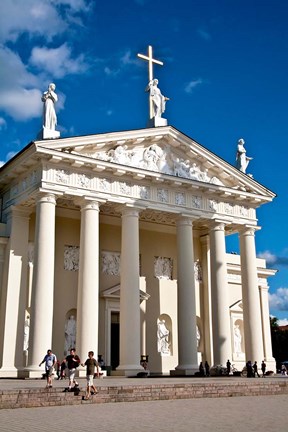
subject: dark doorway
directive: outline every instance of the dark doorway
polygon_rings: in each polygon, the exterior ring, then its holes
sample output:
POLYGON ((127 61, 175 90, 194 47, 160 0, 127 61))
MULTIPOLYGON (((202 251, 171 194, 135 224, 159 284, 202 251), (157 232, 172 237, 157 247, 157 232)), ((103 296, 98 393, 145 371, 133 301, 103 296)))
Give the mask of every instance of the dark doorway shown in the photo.
POLYGON ((120 325, 120 313, 118 312, 111 312, 111 364, 112 370, 115 370, 119 364, 119 345, 120 325))

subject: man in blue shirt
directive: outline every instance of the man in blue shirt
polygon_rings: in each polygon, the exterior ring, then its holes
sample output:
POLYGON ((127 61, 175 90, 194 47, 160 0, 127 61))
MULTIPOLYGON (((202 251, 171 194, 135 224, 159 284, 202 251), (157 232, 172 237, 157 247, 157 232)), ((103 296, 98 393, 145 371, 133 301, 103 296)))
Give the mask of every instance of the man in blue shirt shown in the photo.
POLYGON ((53 354, 51 349, 50 349, 46 351, 48 352, 47 353, 40 364, 39 363, 39 368, 44 362, 45 364, 45 369, 46 373, 47 383, 46 387, 48 388, 52 388, 52 376, 54 368, 56 364, 57 360, 56 356, 53 354))

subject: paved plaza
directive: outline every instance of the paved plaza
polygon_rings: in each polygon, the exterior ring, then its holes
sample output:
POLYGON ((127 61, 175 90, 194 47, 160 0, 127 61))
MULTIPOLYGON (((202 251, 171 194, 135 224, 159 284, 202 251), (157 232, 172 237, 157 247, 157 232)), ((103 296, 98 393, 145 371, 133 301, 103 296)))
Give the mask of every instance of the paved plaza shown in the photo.
POLYGON ((225 431, 246 432, 264 432, 268 431, 287 432, 288 428, 288 395, 281 396, 241 397, 210 399, 198 399, 161 401, 102 404, 98 405, 71 406, 6 410, 0 411, 0 432, 61 432, 69 431, 134 432, 209 432, 225 431))

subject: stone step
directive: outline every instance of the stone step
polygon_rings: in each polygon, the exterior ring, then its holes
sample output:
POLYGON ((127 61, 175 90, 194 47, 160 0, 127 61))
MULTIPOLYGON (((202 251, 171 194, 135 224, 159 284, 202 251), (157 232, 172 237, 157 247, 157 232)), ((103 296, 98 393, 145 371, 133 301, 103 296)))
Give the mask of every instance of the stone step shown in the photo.
POLYGON ((99 394, 92 396, 90 400, 81 400, 85 393, 84 389, 80 390, 79 394, 72 392, 66 392, 61 388, 42 389, 32 388, 8 390, 0 391, 0 409, 39 407, 69 405, 94 404, 120 402, 144 401, 201 398, 210 398, 244 396, 277 395, 288 394, 288 380, 259 380, 244 379, 231 383, 228 381, 189 383, 149 384, 108 386, 97 386, 99 394))

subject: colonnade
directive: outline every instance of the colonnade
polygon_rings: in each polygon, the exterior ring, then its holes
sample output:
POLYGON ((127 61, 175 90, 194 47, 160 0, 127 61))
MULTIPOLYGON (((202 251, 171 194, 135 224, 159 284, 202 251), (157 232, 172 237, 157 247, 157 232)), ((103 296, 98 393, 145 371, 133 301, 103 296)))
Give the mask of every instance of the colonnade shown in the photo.
MULTIPOLYGON (((27 371, 30 377, 39 373, 39 362, 48 347, 52 347, 55 244, 55 217, 56 197, 52 194, 40 194, 37 199, 36 216, 34 267, 31 306, 31 323, 29 353, 27 371)), ((123 207, 122 217, 120 296, 120 363, 117 369, 119 373, 127 376, 133 375, 142 369, 139 363, 140 355, 139 261, 139 214, 141 210, 133 207, 123 207)), ((77 312, 77 349, 81 358, 85 358, 88 350, 98 351, 99 269, 99 203, 95 200, 82 199, 81 205, 80 258, 79 263, 77 312)), ((177 243, 178 317, 178 364, 174 373, 190 374, 198 370, 197 349, 195 288, 193 238, 193 218, 179 216, 176 226, 177 243)), ((205 240, 206 274, 210 269, 211 279, 205 281, 211 286, 212 338, 214 364, 224 364, 231 355, 231 337, 225 242, 225 221, 213 220, 210 227, 209 240, 205 240)), ((245 344, 246 357, 252 360, 264 358, 264 354, 272 356, 267 343, 263 345, 261 317, 261 308, 268 309, 268 296, 263 294, 260 301, 257 273, 254 232, 256 227, 243 227, 240 233, 240 241, 245 344)), ((25 214, 26 227, 25 231, 28 243, 27 215, 25 214)), ((12 229, 10 242, 13 242, 14 235, 12 229)), ((266 325, 265 332, 269 333, 266 325)))

